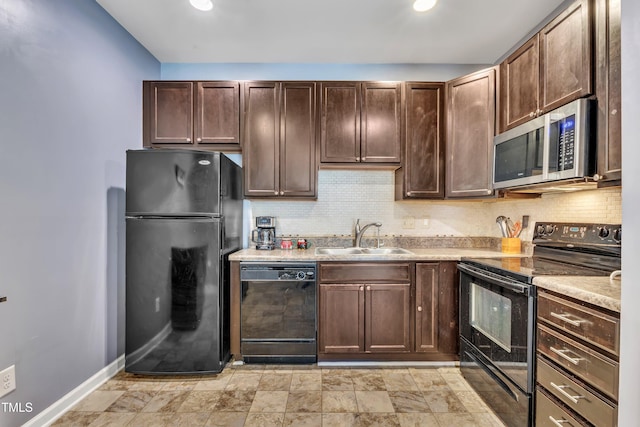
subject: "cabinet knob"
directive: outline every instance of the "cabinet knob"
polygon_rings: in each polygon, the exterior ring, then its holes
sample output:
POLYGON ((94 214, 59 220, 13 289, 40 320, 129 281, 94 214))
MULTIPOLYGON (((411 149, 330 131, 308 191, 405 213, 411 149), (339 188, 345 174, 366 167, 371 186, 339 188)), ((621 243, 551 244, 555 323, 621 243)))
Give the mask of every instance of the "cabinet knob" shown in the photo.
POLYGON ((366 157, 362 157, 361 160, 362 161, 366 161, 366 157))
POLYGON ((535 112, 530 112, 529 115, 530 119, 531 118, 535 117, 535 112))
POLYGON ((362 291, 364 291, 364 286, 360 286, 359 290, 362 291))
POLYGON ((278 191, 274 191, 274 195, 278 196, 276 195, 278 195, 278 191))
POLYGON ((360 161, 360 157, 356 157, 356 161, 360 161))
POLYGON ((187 143, 188 142, 191 142, 191 138, 186 138, 187 143))
POLYGON ((197 142, 201 142, 202 140, 202 138, 197 138, 196 140, 197 142))
POLYGON ((371 290, 371 286, 367 286, 367 290, 370 291, 371 290))
POLYGON ((280 194, 281 196, 284 195, 284 191, 280 191, 280 194))
POLYGON ((422 312, 423 309, 422 306, 418 306, 417 310, 418 312, 422 312))
POLYGON ((596 173, 596 174, 593 175, 593 179, 594 181, 598 181, 604 178, 604 177, 596 173))

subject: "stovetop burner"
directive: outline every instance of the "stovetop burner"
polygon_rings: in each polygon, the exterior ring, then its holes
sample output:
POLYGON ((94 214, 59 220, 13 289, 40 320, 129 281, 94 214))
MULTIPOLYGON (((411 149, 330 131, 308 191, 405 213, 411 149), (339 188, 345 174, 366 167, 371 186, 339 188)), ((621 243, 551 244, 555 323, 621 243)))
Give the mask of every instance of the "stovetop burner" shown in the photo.
POLYGON ((615 270, 620 270, 621 236, 621 224, 612 224, 536 223, 533 243, 535 244, 533 256, 520 258, 513 257, 479 258, 466 258, 462 261, 499 274, 504 274, 524 282, 531 283, 535 276, 607 276, 615 270))

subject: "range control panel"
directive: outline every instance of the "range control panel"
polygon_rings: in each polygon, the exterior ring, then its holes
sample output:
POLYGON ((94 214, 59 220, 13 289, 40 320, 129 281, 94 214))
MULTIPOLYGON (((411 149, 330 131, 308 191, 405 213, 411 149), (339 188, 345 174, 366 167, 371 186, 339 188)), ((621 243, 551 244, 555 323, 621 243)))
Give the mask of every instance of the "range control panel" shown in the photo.
POLYGON ((533 242, 556 242, 582 244, 599 244, 621 246, 622 227, 621 224, 602 224, 580 223, 564 223, 539 222, 535 223, 533 242))

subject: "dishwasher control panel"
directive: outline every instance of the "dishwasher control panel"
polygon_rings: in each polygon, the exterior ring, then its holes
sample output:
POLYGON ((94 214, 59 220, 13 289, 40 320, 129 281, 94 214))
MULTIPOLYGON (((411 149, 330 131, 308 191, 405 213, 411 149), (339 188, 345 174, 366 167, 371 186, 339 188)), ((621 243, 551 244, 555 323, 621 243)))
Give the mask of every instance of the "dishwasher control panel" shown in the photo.
POLYGON ((242 262, 240 265, 240 277, 241 281, 315 281, 316 268, 315 264, 303 263, 264 263, 242 262))

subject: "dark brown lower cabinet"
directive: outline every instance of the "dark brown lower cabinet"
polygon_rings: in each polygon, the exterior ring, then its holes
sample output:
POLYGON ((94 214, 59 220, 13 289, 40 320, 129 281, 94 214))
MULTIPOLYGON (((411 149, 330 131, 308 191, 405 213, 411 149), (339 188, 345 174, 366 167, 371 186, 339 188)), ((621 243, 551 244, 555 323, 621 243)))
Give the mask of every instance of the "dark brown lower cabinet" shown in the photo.
POLYGON ((446 361, 458 359, 457 350, 458 323, 457 306, 456 262, 408 263, 371 262, 366 263, 324 262, 319 264, 318 333, 318 360, 415 360, 446 361))

